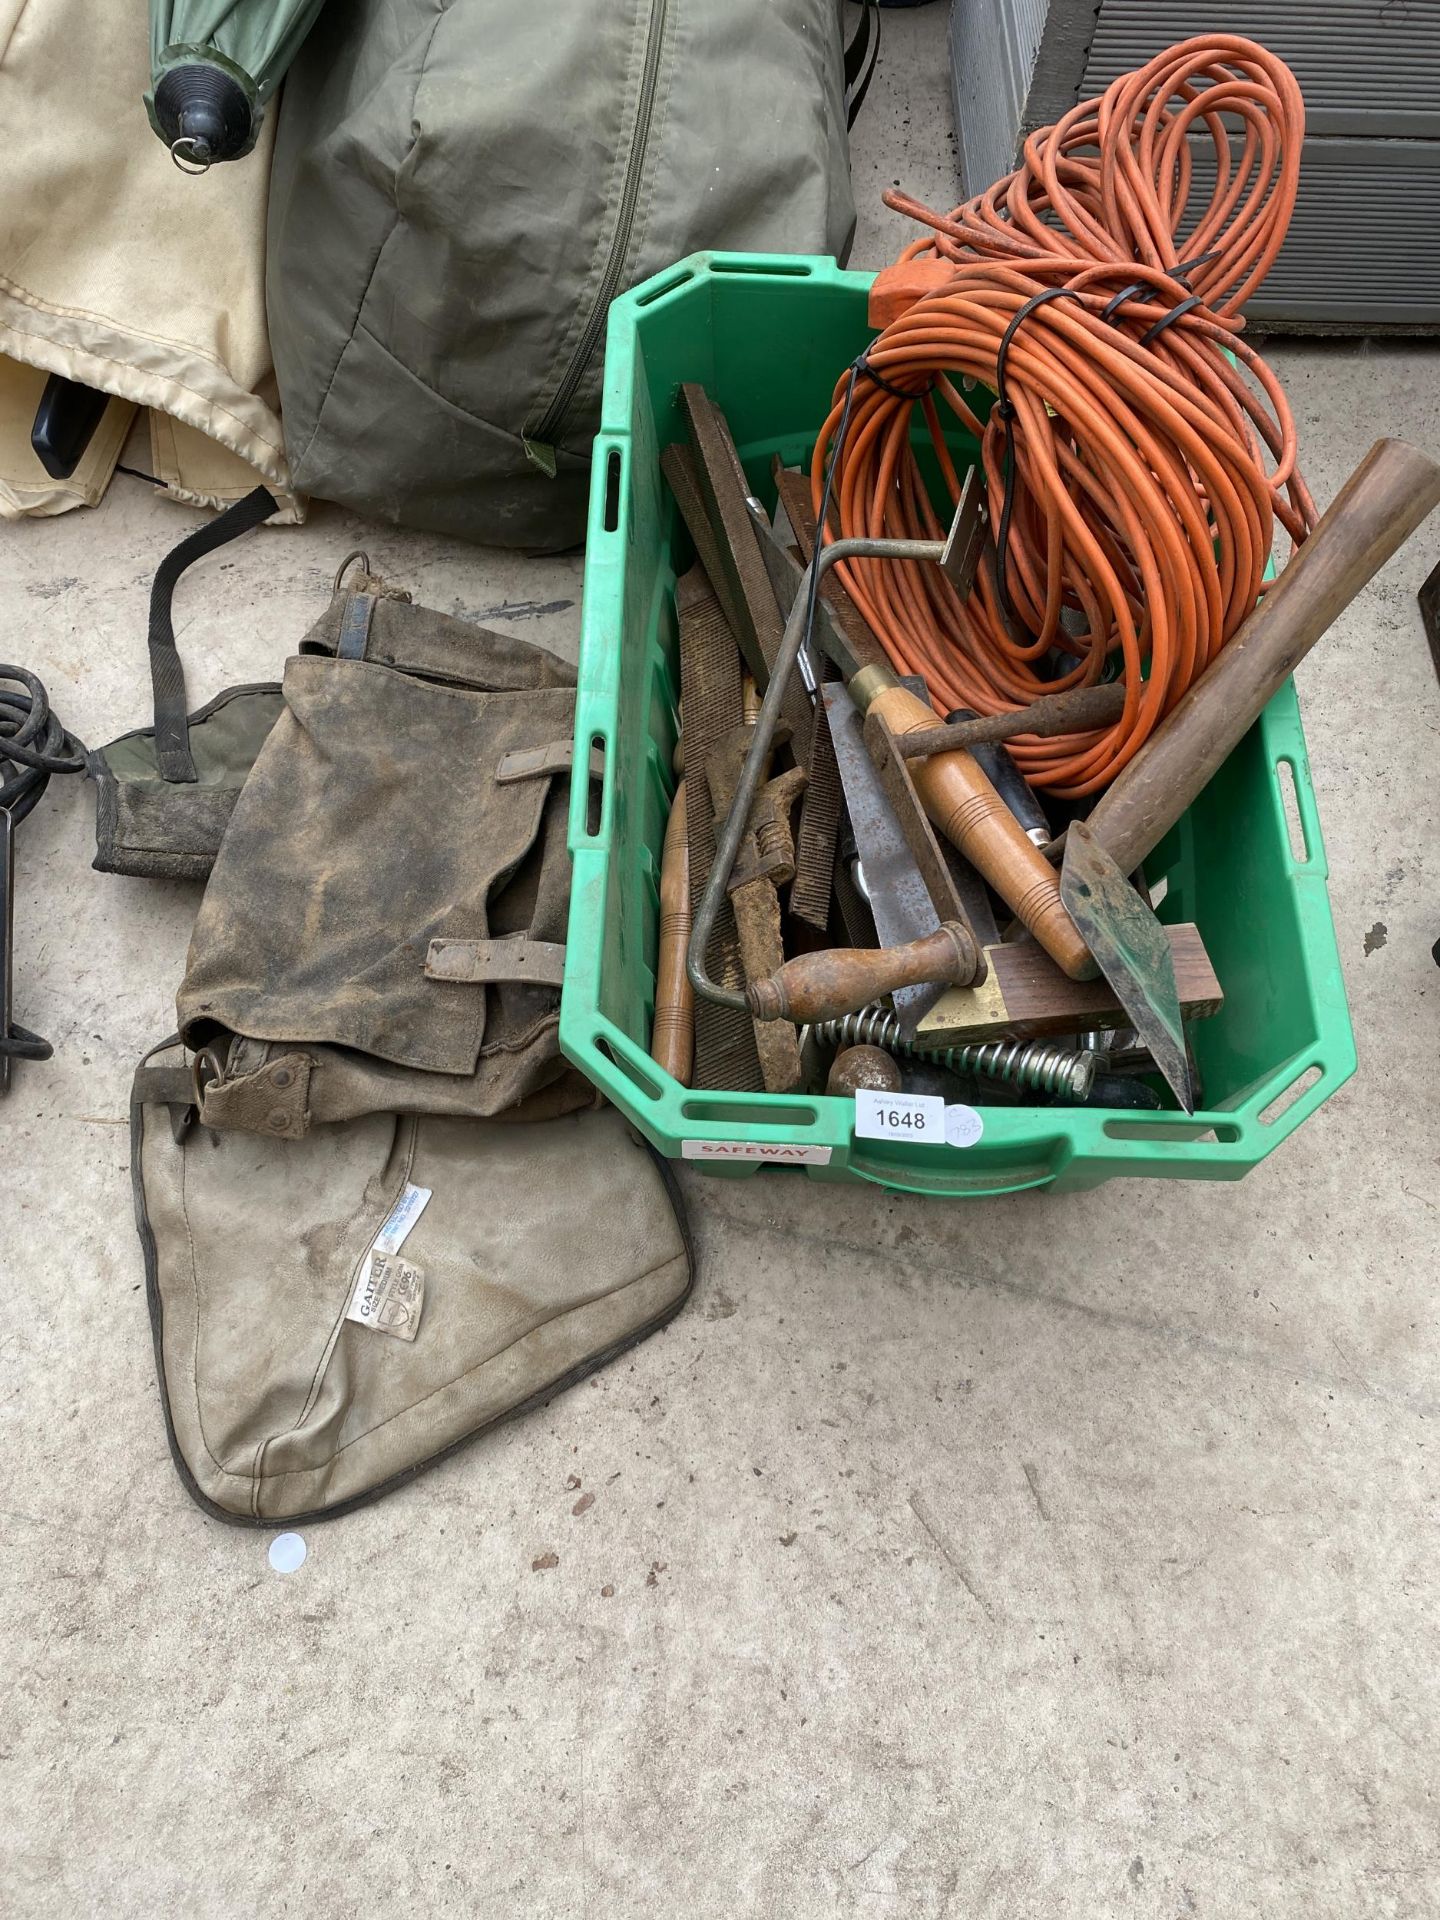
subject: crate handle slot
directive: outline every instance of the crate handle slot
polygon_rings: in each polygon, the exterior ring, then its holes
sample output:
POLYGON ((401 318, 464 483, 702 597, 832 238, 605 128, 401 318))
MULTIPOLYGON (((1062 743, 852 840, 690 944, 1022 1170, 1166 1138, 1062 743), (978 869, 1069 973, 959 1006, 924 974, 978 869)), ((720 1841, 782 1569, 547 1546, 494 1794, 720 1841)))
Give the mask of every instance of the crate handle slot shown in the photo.
POLYGON ((1300 1098, 1318 1084, 1323 1076, 1324 1068, 1320 1062, 1311 1062, 1298 1074, 1265 1106, 1257 1116, 1259 1124, 1266 1126, 1274 1125, 1300 1098))
POLYGON ((623 454, 621 448, 612 446, 606 457, 606 485, 602 529, 609 534, 619 530, 624 469, 623 454))
POLYGON ((1312 829, 1315 818, 1313 793, 1307 775, 1303 776, 1294 759, 1283 754, 1274 763, 1292 861, 1297 868, 1308 865, 1312 857, 1312 829))
POLYGON ((1170 1143, 1192 1147, 1237 1144, 1243 1137, 1242 1129, 1235 1123, 1212 1121, 1201 1118, 1186 1121, 1162 1113, 1148 1119, 1138 1114, 1125 1118, 1105 1120, 1103 1130, 1107 1138, 1118 1140, 1142 1140, 1157 1144, 1170 1143))
POLYGON ((807 1128, 817 1124, 819 1116, 814 1106, 801 1104, 784 1104, 778 1097, 757 1095, 748 1100, 717 1098, 689 1098, 682 1105, 682 1115, 687 1120, 726 1126, 741 1126, 807 1128))
POLYGON ((754 260, 713 257, 709 263, 711 272, 720 274, 799 278, 812 276, 813 269, 809 262, 802 260, 761 259, 754 260))
POLYGON ((570 843, 573 852, 586 845, 604 849, 608 835, 610 758, 608 735, 601 729, 592 727, 588 737, 588 758, 590 777, 584 780, 572 776, 570 792, 570 843))
POLYGON ((594 732, 590 738, 590 776, 586 784, 586 835, 593 840, 600 835, 605 813, 606 788, 608 777, 607 743, 604 733, 594 732), (599 763, 599 773, 595 772, 597 756, 599 763))
POLYGON ((681 267, 671 274, 650 283, 643 289, 635 292, 634 301, 637 306, 648 307, 669 293, 686 284, 695 277, 689 267, 681 267))
POLYGON ((593 1044, 598 1052, 623 1072, 633 1085, 650 1100, 658 1102, 664 1098, 664 1091, 657 1079, 652 1077, 653 1065, 647 1057, 643 1068, 638 1057, 618 1034, 613 1040, 602 1032, 594 1035, 593 1044))

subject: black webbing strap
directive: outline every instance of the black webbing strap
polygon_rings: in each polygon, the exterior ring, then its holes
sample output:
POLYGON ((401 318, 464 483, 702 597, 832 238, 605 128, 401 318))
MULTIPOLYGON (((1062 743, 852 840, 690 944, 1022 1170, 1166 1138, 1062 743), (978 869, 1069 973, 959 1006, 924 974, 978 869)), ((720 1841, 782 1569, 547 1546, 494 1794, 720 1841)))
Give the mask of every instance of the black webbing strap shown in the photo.
POLYGON ((878 63, 880 48, 880 29, 879 10, 875 0, 861 0, 861 16, 854 33, 844 52, 844 78, 847 106, 847 127, 852 127, 863 105, 878 63))
POLYGON ((175 546, 162 560, 155 573, 151 594, 148 641, 151 667, 157 759, 161 778, 170 783, 196 782, 197 776, 189 746, 184 674, 175 641, 172 619, 173 593, 180 576, 194 562, 271 517, 278 503, 267 487, 259 486, 175 546))

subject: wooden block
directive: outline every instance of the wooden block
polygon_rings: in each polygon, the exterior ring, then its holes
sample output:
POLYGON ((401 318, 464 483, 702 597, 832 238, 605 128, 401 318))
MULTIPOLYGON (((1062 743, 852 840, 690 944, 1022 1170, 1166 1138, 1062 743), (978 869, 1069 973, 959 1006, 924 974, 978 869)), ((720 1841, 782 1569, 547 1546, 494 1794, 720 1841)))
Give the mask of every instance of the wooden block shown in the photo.
MULTIPOLYGON (((987 948, 988 978, 977 987, 949 989, 917 1026, 917 1043, 942 1046, 1004 1038, 1026 1039, 1130 1022, 1105 979, 1077 982, 1067 977, 1032 939, 987 948)), ((1182 1011, 1187 1018, 1208 1018, 1223 1006, 1223 993, 1196 925, 1184 923, 1167 927, 1182 1011)))

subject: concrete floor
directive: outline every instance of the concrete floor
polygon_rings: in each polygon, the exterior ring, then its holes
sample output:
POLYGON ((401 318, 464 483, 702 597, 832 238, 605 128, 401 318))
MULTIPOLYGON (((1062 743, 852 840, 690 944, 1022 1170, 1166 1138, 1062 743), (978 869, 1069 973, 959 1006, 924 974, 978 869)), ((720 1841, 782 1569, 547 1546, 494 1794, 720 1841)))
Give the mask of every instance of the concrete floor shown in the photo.
MULTIPOLYGON (((21 1071, 0 1119, 4 1349, 0 1908, 9 1916, 495 1915, 914 1916, 916 1920, 1432 1916, 1440 1907, 1436 1788, 1437 1122, 1440 705, 1413 598, 1440 545, 1434 523, 1345 619, 1299 676, 1362 1073, 1243 1186, 1119 1183, 1091 1195, 940 1206, 776 1177, 739 1185, 685 1179, 704 1270, 692 1305, 666 1332, 603 1375, 362 1514, 313 1530, 299 1574, 271 1573, 265 1536, 226 1529, 190 1506, 166 1456, 129 1195, 124 1109, 132 1066, 170 1022, 196 891, 91 874, 91 791, 59 781, 19 837, 17 1014, 56 1041, 53 1064, 21 1071), (573 1475, 598 1498, 576 1519, 573 1475)), ((261 535, 186 578, 181 633, 194 698, 272 673, 322 603, 337 558, 361 540, 421 597, 574 652, 579 561, 534 564, 361 524, 322 507, 302 532, 261 535)), ((155 560, 194 519, 120 478, 100 511, 3 531, 3 651, 40 670, 67 722, 96 742, 146 718, 144 609, 155 560)), ((1380 432, 1440 448, 1440 356, 1427 346, 1277 348, 1321 500, 1380 432)), ((855 142, 863 264, 882 264, 900 238, 873 198, 893 178, 948 203, 951 164, 940 7, 888 16, 885 64, 855 142)))

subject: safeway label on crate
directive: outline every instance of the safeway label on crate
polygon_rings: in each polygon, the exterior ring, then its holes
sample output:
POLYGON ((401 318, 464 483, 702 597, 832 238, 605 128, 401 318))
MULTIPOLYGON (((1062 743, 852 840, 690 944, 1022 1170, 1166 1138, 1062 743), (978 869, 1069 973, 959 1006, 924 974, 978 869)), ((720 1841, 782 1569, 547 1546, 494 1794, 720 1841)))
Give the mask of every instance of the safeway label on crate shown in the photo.
POLYGON ((697 1161, 763 1162, 794 1165, 828 1165, 831 1159, 832 1149, 827 1145, 806 1145, 798 1143, 685 1139, 681 1146, 682 1159, 697 1161))
POLYGON ((855 1136, 862 1138, 944 1145, 946 1141, 945 1103, 939 1096, 921 1096, 862 1089, 855 1094, 855 1136))

